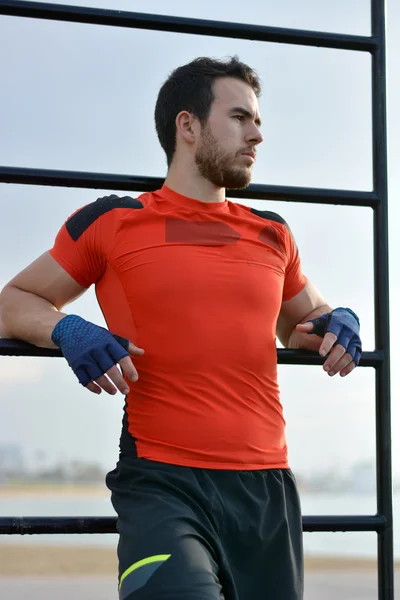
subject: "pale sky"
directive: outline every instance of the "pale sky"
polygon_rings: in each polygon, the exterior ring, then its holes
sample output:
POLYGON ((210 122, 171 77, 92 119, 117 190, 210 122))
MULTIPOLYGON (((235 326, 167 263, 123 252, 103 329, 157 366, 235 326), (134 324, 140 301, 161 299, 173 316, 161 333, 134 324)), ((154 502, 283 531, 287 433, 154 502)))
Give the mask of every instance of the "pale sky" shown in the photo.
MULTIPOLYGON (((368 190, 372 187, 370 54, 285 45, 5 17, 0 17, 0 48, 2 79, 0 90, 0 165, 158 176, 165 177, 166 163, 153 126, 154 105, 159 88, 173 68, 204 54, 220 58, 236 54, 258 71, 264 85, 260 105, 265 140, 260 148, 252 182, 257 183, 368 190)), ((99 461, 106 471, 114 466, 117 456, 123 397, 96 396, 83 389, 62 359, 2 358, 0 362, 0 441, 21 444, 28 458, 38 450, 46 451, 49 463, 71 458, 99 461)), ((295 472, 306 474, 329 468, 345 473, 353 463, 375 457, 374 369, 359 368, 349 378, 329 378, 320 367, 283 366, 279 368, 282 401, 287 422, 290 463, 295 472)), ((360 315, 364 350, 374 350, 372 209, 255 201, 250 205, 280 213, 289 223, 299 247, 304 270, 332 306, 349 306, 360 315)), ((370 35, 369 0, 259 0, 243 9, 243 2, 204 0, 200 4, 177 0, 127 1, 83 1, 81 5, 280 26, 370 35)), ((114 192, 0 184, 1 213, 0 226, 0 287, 25 266, 52 246, 56 233, 70 213, 82 205, 114 192)), ((400 8, 396 0, 387 0, 388 105, 391 335, 392 345, 392 416, 394 433, 400 425, 397 333, 400 327, 395 309, 400 299, 400 276, 395 259, 400 253, 400 239, 394 227, 400 216, 397 198, 400 182, 396 166, 400 156, 400 131, 398 113, 400 86, 398 79, 400 8)), ((99 324, 104 324, 92 290, 67 309, 99 324)), ((393 472, 400 478, 400 444, 393 435, 393 472)))

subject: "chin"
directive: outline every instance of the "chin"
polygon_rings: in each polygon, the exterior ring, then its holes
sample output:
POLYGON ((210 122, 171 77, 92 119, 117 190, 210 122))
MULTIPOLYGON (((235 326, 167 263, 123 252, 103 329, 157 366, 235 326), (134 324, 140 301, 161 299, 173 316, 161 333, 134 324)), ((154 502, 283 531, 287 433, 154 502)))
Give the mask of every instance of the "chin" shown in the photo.
POLYGON ((238 182, 228 182, 230 183, 224 186, 226 189, 237 190, 244 189, 248 187, 251 182, 251 180, 250 179, 243 182, 236 181, 238 182))
POLYGON ((251 174, 250 170, 246 169, 245 171, 241 171, 234 174, 230 177, 227 177, 225 187, 228 189, 243 189, 247 187, 251 182, 251 174))

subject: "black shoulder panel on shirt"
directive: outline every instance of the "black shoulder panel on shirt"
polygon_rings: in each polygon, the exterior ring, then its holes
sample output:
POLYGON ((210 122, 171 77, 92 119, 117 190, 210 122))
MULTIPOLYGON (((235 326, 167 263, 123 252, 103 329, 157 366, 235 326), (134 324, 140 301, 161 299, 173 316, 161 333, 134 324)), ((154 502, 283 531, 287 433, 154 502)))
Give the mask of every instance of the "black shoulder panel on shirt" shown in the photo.
POLYGON ((73 240, 77 241, 79 238, 86 230, 91 225, 102 215, 116 208, 128 208, 139 209, 143 208, 143 204, 138 200, 127 196, 123 197, 119 197, 115 195, 111 195, 99 199, 96 201, 84 207, 66 221, 66 226, 67 230, 73 240))
POLYGON ((251 207, 251 212, 262 218, 277 222, 283 224, 288 227, 288 226, 286 222, 281 216, 276 213, 269 211, 260 211, 256 209, 252 208, 251 207))

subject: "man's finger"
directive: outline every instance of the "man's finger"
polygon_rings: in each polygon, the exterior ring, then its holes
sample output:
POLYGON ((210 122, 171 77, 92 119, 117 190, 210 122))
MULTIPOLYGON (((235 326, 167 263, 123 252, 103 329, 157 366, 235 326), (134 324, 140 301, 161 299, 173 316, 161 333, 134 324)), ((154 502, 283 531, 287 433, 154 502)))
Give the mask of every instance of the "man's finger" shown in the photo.
POLYGON ((321 356, 325 356, 329 353, 336 342, 338 337, 334 334, 330 332, 329 332, 327 333, 326 333, 323 339, 320 347, 319 352, 321 356))
POLYGON ((102 390, 101 389, 97 384, 92 381, 90 381, 86 386, 86 388, 90 391, 99 395, 100 394, 102 390))
POLYGON ((113 384, 108 378, 106 375, 102 375, 94 381, 99 386, 105 391, 110 394, 113 395, 117 393, 117 390, 113 384))
MULTIPOLYGON (((114 365, 113 367, 106 372, 106 374, 111 382, 115 385, 118 390, 125 395, 129 393, 129 387, 120 371, 118 367, 114 365)), ((129 357, 124 357, 128 360, 130 360, 129 357)), ((121 362, 125 359, 121 359, 120 364, 121 362)), ((114 391, 110 393, 115 393, 114 391)))
POLYGON ((123 372, 124 376, 128 377, 131 381, 135 382, 139 379, 138 373, 133 363, 131 358, 129 357, 130 356, 122 358, 119 362, 119 364, 123 372))
POLYGON ((305 322, 307 323, 297 324, 296 326, 296 330, 300 332, 305 333, 312 331, 313 327, 313 323, 309 322, 305 322))
POLYGON ((356 367, 356 365, 354 361, 351 361, 351 363, 343 369, 340 372, 340 376, 343 377, 344 377, 351 373, 356 367))
POLYGON ((352 363, 352 358, 348 353, 344 353, 342 357, 333 364, 329 369, 325 369, 325 364, 323 369, 327 370, 329 376, 333 376, 340 372, 352 363))
POLYGON ((124 337, 120 336, 116 334, 112 334, 113 338, 124 348, 131 354, 137 355, 141 355, 145 353, 143 349, 138 347, 134 344, 128 339, 124 337))
POLYGON ((128 351, 129 353, 133 355, 140 356, 144 354, 145 353, 144 349, 140 348, 136 346, 131 342, 129 342, 128 351))
MULTIPOLYGON (((335 372, 339 371, 337 367, 338 362, 340 361, 345 354, 345 350, 342 345, 337 345, 333 347, 333 348, 323 366, 324 370, 329 373, 334 369, 336 369, 335 372)), ((342 366, 341 368, 343 368, 349 363, 348 359, 342 366)), ((348 358, 351 360, 351 357, 348 358)))

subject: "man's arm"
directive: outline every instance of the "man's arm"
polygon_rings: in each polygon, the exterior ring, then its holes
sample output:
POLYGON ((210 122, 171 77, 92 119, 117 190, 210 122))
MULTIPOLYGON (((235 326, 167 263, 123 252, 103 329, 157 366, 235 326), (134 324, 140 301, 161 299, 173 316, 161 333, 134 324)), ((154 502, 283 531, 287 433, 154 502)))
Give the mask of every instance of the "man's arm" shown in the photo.
POLYGON ((56 346, 50 338, 55 325, 66 315, 59 310, 79 297, 87 290, 80 285, 46 252, 11 280, 4 288, 0 294, 0 312, 1 336, 23 340, 40 347, 55 348, 56 346))
MULTIPOLYGON (((337 343, 338 336, 329 331, 322 335, 318 335, 311 333, 314 329, 314 324, 309 321, 332 312, 332 308, 327 303, 315 286, 308 279, 306 285, 301 292, 289 300, 282 303, 277 325, 277 335, 282 344, 288 348, 309 350, 318 352, 322 357, 329 355, 324 364, 324 370, 331 376, 339 372, 341 376, 347 375, 355 368, 356 364, 353 359, 354 355, 361 352, 361 343, 358 337, 357 333, 344 336, 348 341, 343 345, 337 343)), ((346 314, 345 319, 350 317, 346 314)), ((358 322, 354 319, 356 326, 358 322)))
POLYGON ((134 382, 139 378, 129 354, 139 356, 145 352, 128 340, 118 339, 107 331, 80 318, 62 313, 60 309, 82 295, 86 288, 77 283, 57 262, 49 253, 45 253, 10 281, 0 293, 0 337, 20 339, 40 347, 52 348, 58 347, 52 340, 55 331, 62 326, 57 335, 58 339, 68 338, 66 344, 60 343, 60 347, 81 383, 91 391, 98 394, 103 389, 113 395, 117 390, 113 384, 124 394, 129 393, 129 388, 116 365, 119 364, 126 376, 134 382), (79 327, 85 340, 76 346, 73 333, 69 335, 64 324, 68 319, 71 324, 71 317, 74 321, 73 327, 79 327), (94 369, 97 374, 92 376, 88 375, 87 368, 94 369), (113 356, 109 356, 109 347, 114 343, 113 356), (108 364, 104 369, 98 363, 100 359, 108 364), (96 352, 95 361, 92 354, 96 352))

